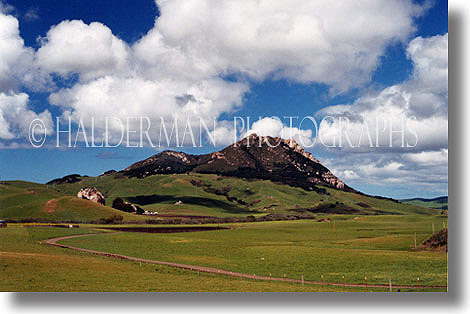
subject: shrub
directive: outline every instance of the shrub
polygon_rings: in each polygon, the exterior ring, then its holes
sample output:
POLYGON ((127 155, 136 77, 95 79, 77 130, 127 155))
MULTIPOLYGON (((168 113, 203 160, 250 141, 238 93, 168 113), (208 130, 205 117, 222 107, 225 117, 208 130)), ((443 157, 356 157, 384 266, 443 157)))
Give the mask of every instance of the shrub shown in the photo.
POLYGON ((115 199, 112 203, 112 208, 119 209, 121 209, 123 207, 124 203, 123 199, 119 197, 115 199))
POLYGON ((248 222, 255 222, 256 221, 256 217, 252 215, 246 217, 248 222))

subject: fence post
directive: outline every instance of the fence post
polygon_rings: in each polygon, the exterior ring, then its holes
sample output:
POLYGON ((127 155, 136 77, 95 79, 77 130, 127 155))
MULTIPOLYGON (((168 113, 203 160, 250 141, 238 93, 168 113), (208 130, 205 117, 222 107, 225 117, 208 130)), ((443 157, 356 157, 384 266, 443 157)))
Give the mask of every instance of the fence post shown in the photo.
POLYGON ((255 276, 257 275, 253 274, 253 279, 254 283, 256 280, 255 276))
POLYGON ((416 232, 414 234, 414 247, 416 250, 417 246, 416 232))
POLYGON ((368 290, 367 281, 367 277, 365 277, 365 288, 367 292, 368 290))
POLYGON ((301 283, 303 287, 304 285, 304 276, 302 273, 301 278, 301 283))
POLYGON ((389 291, 392 292, 392 281, 390 277, 389 280, 389 291))
POLYGON ((286 282, 286 274, 284 274, 284 282, 286 282))
POLYGON ((324 281, 324 277, 322 273, 321 278, 321 286, 323 289, 324 281))
POLYGON ((417 280, 418 286, 418 291, 419 293, 421 289, 420 288, 420 279, 418 276, 417 280))
POLYGON ((432 223, 432 234, 434 235, 435 232, 434 223, 432 223))
POLYGON ((345 287, 345 278, 343 274, 342 279, 343 290, 345 287))

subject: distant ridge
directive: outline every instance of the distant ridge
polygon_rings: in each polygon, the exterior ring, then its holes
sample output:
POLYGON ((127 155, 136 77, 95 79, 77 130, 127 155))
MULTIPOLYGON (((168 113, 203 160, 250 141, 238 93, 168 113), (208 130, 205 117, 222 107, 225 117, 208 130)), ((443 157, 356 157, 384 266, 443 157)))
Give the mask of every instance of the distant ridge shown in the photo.
POLYGON ((448 196, 439 196, 441 197, 431 198, 418 198, 402 199, 401 201, 405 202, 414 201, 429 202, 444 203, 448 203, 448 196))
POLYGON ((401 202, 414 205, 430 208, 442 210, 447 210, 448 208, 448 196, 440 196, 442 197, 430 198, 431 199, 423 198, 416 198, 404 199, 400 200, 401 202))

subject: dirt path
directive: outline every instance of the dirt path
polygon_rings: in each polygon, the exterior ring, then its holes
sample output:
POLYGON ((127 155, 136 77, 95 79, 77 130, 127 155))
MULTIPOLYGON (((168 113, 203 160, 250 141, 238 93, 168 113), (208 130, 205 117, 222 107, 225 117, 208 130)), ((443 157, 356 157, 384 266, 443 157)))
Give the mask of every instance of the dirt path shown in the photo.
POLYGON ((48 200, 43 206, 43 210, 47 211, 49 213, 53 213, 55 210, 59 201, 62 199, 66 198, 64 197, 59 197, 61 198, 56 198, 48 200))
MULTIPOLYGON (((42 242, 45 244, 73 250, 90 253, 103 256, 152 264, 162 265, 200 272, 224 275, 231 277, 245 278, 255 280, 275 281, 297 283, 302 283, 302 279, 283 278, 279 277, 261 276, 253 274, 248 274, 201 266, 153 260, 146 259, 98 251, 75 247, 58 243, 56 242, 63 240, 87 236, 100 235, 104 235, 104 233, 93 233, 89 234, 84 234, 67 236, 49 239, 42 242)), ((303 280, 304 284, 308 284, 326 286, 349 287, 366 288, 365 283, 340 283, 303 280)), ((415 289, 419 290, 423 288, 447 288, 447 286, 403 285, 393 285, 393 288, 398 289, 415 289)), ((384 284, 367 284, 367 288, 381 288, 388 289, 390 285, 384 284)))

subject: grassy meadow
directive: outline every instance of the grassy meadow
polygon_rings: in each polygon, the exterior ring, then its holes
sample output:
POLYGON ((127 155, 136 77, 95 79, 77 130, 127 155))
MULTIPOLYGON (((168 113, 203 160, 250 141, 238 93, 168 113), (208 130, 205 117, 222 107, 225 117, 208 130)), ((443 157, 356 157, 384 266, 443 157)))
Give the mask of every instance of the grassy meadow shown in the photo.
POLYGON ((280 291, 288 292, 301 291, 305 292, 358 291, 365 290, 360 288, 345 288, 323 287, 296 284, 292 283, 268 282, 222 277, 203 273, 199 275, 177 269, 114 259, 49 246, 39 243, 44 239, 68 235, 95 232, 94 230, 82 227, 78 229, 48 228, 27 228, 20 224, 11 224, 6 228, 0 228, 0 291, 89 291, 154 292, 193 291, 222 291, 245 292, 280 291))
POLYGON ((447 252, 414 250, 414 233, 416 232, 418 245, 431 235, 433 222, 437 231, 447 222, 445 217, 435 216, 368 216, 360 217, 328 216, 332 219, 331 223, 318 222, 310 220, 235 224, 232 229, 228 230, 166 234, 155 234, 126 232, 63 240, 61 243, 79 247, 143 258, 211 267, 252 274, 281 277, 285 274, 290 278, 300 278, 303 274, 306 280, 320 280, 323 274, 325 281, 341 282, 343 275, 347 282, 363 283, 366 276, 369 283, 386 284, 391 277, 394 284, 416 284, 419 276, 421 285, 447 285, 447 252))

